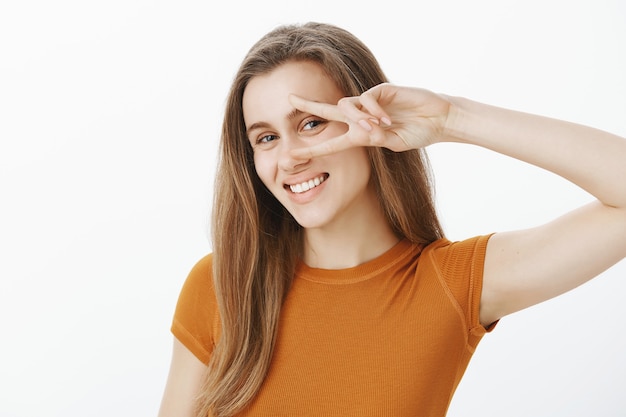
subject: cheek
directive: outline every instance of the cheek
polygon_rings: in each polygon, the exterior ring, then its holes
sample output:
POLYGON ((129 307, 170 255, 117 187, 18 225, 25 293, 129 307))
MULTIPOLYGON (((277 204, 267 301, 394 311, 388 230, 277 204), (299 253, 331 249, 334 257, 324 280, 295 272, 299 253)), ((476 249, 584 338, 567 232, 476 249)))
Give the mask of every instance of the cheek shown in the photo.
POLYGON ((258 176, 265 185, 269 188, 270 186, 270 179, 273 178, 272 165, 266 155, 255 153, 253 159, 256 172, 258 176))
POLYGON ((371 165, 369 157, 366 148, 353 148, 353 153, 349 159, 350 163, 349 171, 353 174, 353 180, 357 186, 369 184, 371 179, 371 165))
POLYGON ((354 169, 359 169, 354 173, 359 172, 365 175, 369 175, 371 168, 371 166, 367 150, 365 147, 358 147, 354 148, 350 148, 347 152, 351 153, 345 158, 350 161, 350 165, 352 165, 354 169))

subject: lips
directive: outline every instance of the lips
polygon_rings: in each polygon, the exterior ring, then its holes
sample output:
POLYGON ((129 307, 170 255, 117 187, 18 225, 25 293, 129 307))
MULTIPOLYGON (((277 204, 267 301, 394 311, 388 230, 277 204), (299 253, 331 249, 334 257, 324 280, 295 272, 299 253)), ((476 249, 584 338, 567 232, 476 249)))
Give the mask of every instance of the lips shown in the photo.
POLYGON ((284 188, 289 188, 293 193, 298 194, 303 193, 312 189, 318 186, 322 183, 328 178, 328 174, 324 174, 319 176, 303 182, 295 184, 287 184, 284 188))

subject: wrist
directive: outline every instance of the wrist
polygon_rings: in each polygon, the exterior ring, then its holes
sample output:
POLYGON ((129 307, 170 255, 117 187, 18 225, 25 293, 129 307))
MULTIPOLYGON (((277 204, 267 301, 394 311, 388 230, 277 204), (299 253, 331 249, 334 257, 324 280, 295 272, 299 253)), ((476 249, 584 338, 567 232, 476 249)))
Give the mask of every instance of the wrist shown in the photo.
POLYGON ((443 96, 449 103, 449 108, 443 131, 442 141, 467 143, 468 141, 467 127, 468 121, 471 117, 471 101, 462 97, 449 96, 443 95, 443 96))

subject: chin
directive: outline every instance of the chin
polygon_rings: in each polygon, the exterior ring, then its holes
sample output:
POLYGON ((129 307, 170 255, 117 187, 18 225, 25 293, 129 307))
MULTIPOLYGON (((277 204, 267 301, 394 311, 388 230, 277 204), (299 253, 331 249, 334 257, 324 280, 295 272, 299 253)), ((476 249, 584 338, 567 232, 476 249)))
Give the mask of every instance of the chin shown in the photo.
POLYGON ((328 219, 324 219, 317 217, 313 216, 297 216, 292 214, 292 215, 296 221, 302 228, 307 229, 313 229, 320 228, 324 226, 328 223, 328 219))
POLYGON ((297 218, 296 221, 303 229, 314 229, 319 228, 323 226, 323 223, 316 222, 312 221, 299 221, 297 218))

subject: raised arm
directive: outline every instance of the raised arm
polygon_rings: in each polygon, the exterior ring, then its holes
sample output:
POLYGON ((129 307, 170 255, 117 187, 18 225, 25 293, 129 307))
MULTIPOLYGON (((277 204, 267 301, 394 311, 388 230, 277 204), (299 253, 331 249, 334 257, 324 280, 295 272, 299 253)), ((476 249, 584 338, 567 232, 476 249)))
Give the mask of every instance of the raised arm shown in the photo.
POLYGON ((592 128, 571 123, 494 107, 459 98, 449 98, 451 105, 446 127, 446 139, 478 145, 546 169, 569 180, 594 196, 597 200, 544 225, 530 229, 496 234, 490 240, 487 251, 481 307, 481 322, 486 325, 506 315, 566 292, 594 277, 626 256, 626 139, 592 128))
POLYGON ((342 99, 337 105, 312 102, 292 96, 292 104, 300 110, 329 119, 343 121, 350 126, 345 134, 313 147, 293 151, 294 155, 308 158, 339 151, 352 146, 382 146, 397 151, 422 147, 439 142, 457 142, 477 145, 541 167, 565 178, 591 193, 597 200, 544 225, 530 229, 495 234, 488 244, 481 304, 481 323, 487 325, 504 316, 561 294, 591 279, 626 256, 626 139, 585 126, 490 106, 465 99, 438 95, 426 90, 382 84, 357 97, 342 99))

